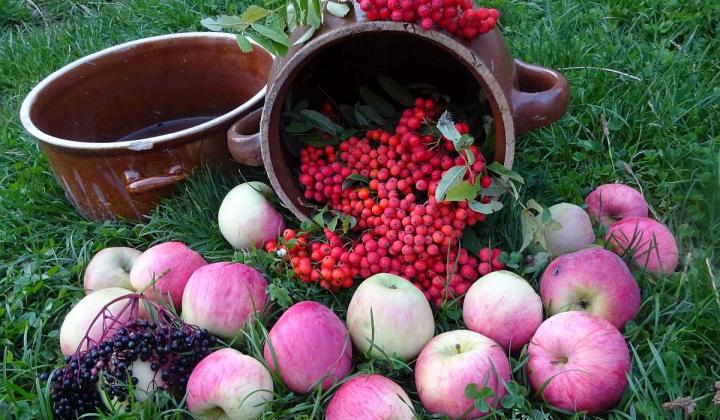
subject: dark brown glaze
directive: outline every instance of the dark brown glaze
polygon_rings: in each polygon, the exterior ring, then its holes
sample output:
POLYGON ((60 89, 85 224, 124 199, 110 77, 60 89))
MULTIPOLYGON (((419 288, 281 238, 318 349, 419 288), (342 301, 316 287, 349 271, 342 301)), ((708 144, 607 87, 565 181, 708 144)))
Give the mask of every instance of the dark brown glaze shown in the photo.
MULTIPOLYGON (((458 40, 442 32, 422 30, 418 25, 390 22, 369 22, 354 1, 354 8, 346 18, 338 18, 326 13, 323 26, 309 43, 291 48, 287 56, 276 61, 269 76, 268 91, 261 120, 259 141, 266 170, 274 188, 285 205, 299 218, 306 219, 314 209, 305 201, 291 168, 296 165, 282 141, 282 109, 290 91, 297 97, 313 96, 314 85, 308 75, 314 72, 328 94, 342 103, 343 94, 355 95, 354 89, 380 74, 388 75, 402 83, 423 82, 430 83, 457 96, 471 95, 480 90, 486 95, 495 125, 494 158, 510 168, 514 157, 515 135, 552 123, 565 113, 569 100, 569 89, 566 79, 555 71, 527 64, 513 59, 501 34, 497 29, 478 37, 472 41, 458 40)), ((299 29, 291 38, 297 40, 305 29, 299 29)), ((235 154, 242 155, 242 150, 238 149, 235 154)))
POLYGON ((181 34, 151 39, 101 52, 61 69, 58 77, 51 76, 28 97, 21 113, 26 128, 37 137, 57 179, 79 212, 88 219, 139 218, 149 214, 162 197, 166 196, 197 167, 205 163, 216 165, 233 165, 226 143, 227 131, 233 122, 262 104, 264 90, 273 57, 258 46, 249 54, 241 53, 232 34, 181 34), (128 134, 165 122, 185 121, 194 118, 206 124, 167 134, 153 128, 161 136, 122 142, 128 134))

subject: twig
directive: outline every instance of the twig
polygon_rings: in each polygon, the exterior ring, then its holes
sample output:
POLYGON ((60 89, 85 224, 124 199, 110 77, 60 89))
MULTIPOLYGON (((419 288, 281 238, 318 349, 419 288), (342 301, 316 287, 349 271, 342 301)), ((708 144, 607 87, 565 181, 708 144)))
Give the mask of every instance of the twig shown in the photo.
POLYGON ((622 76, 627 77, 636 81, 642 81, 642 79, 636 76, 631 75, 617 70, 606 68, 601 67, 585 66, 577 66, 575 67, 570 67, 560 68, 560 70, 599 70, 617 74, 622 76))

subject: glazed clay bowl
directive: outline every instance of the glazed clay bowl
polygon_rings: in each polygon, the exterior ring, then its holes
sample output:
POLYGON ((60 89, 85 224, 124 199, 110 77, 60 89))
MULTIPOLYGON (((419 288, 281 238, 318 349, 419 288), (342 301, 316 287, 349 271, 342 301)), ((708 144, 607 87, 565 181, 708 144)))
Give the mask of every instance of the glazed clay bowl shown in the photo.
MULTIPOLYGON (((487 156, 511 168, 515 152, 515 136, 559 119, 565 113, 569 100, 569 89, 566 79, 557 72, 513 59, 501 34, 497 29, 482 35, 471 41, 458 40, 443 32, 424 30, 417 25, 398 22, 368 21, 356 5, 347 18, 337 18, 326 12, 324 25, 316 36, 304 46, 293 48, 285 58, 276 60, 269 79, 268 94, 260 117, 259 111, 247 116, 232 127, 228 134, 229 146, 235 158, 244 163, 251 163, 261 156, 271 183, 286 207, 301 219, 308 219, 316 206, 305 201, 293 168, 297 168, 299 162, 289 151, 283 139, 283 110, 288 97, 321 100, 326 94, 338 103, 353 103, 356 99, 358 86, 376 84, 378 75, 386 75, 403 84, 427 83, 435 86, 460 103, 472 103, 481 94, 488 99, 489 110, 494 122, 493 156, 487 156), (252 127, 261 118, 260 133, 252 133, 252 127)), ((293 40, 301 36, 301 32, 293 34, 293 40)))
POLYGON ((206 163, 218 166, 233 164, 226 142, 227 130, 234 121, 262 105, 269 73, 274 57, 258 45, 254 45, 253 52, 246 54, 240 50, 233 35, 218 33, 182 33, 142 39, 106 49, 76 61, 50 75, 33 89, 23 103, 20 116, 25 129, 37 139, 67 197, 84 217, 95 220, 120 218, 139 219, 149 214, 162 198, 166 196, 197 167, 206 163))

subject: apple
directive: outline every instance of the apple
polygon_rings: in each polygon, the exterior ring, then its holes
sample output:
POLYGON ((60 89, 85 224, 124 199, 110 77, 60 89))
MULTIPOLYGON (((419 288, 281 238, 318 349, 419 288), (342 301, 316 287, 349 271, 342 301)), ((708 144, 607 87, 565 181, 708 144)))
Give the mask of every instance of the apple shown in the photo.
POLYGON ((66 315, 61 326, 59 336, 61 350, 64 356, 68 356, 80 351, 88 350, 88 340, 84 340, 87 332, 87 337, 96 343, 115 334, 120 325, 128 321, 132 312, 128 310, 122 311, 126 306, 131 303, 131 299, 122 299, 110 304, 113 300, 135 293, 129 290, 117 287, 111 287, 95 291, 85 296, 77 303, 72 308, 66 315), (102 309, 109 304, 106 314, 116 317, 117 326, 109 325, 106 332, 103 322, 102 309))
POLYGON ((677 268, 679 257, 678 247, 675 238, 666 226, 654 220, 643 217, 628 217, 614 224, 609 228, 606 238, 613 250, 619 255, 631 255, 636 265, 655 275, 670 274, 677 268))
POLYGON ((350 379, 340 386, 333 396, 326 410, 325 415, 325 420, 415 420, 416 416, 410 399, 404 390, 397 384, 384 376, 376 374, 361 374, 350 379))
POLYGON ((197 419, 218 419, 239 420, 254 419, 260 417, 264 410, 264 405, 273 398, 273 383, 271 375, 267 368, 257 360, 230 347, 213 352, 198 363, 191 373, 187 385, 187 403, 188 411, 197 419))
POLYGON ((520 349, 528 343, 543 319, 543 305, 540 297, 526 280, 516 274, 503 270, 499 270, 488 274, 475 281, 467 292, 463 304, 463 319, 467 328, 494 340, 504 348, 514 352, 520 349))
POLYGON ((467 330, 455 330, 438 335, 428 342, 419 355, 415 368, 415 380, 418 394, 423 405, 429 412, 456 418, 465 415, 470 418, 480 417, 484 414, 472 406, 474 401, 466 397, 465 391, 468 384, 476 384, 478 388, 489 387, 495 394, 487 399, 487 404, 494 408, 505 393, 504 382, 511 380, 511 372, 508 359, 503 350, 495 341, 481 334, 467 330))
POLYGON ((85 271, 83 280, 85 293, 88 294, 94 291, 110 287, 120 287, 126 289, 132 289, 129 273, 134 263, 141 253, 141 251, 127 247, 110 247, 101 250, 93 256, 85 271))
POLYGON ((641 295, 639 286, 623 261, 616 254, 601 248, 590 248, 561 256, 552 261, 545 270, 541 278, 540 287, 540 295, 549 316, 566 311, 586 311, 606 319, 619 329, 623 329, 626 322, 634 318, 640 306, 641 295))
POLYGON ((248 182, 237 186, 228 192, 221 204, 218 214, 218 222, 222 236, 236 249, 246 250, 254 246, 259 247, 269 240, 277 239, 285 228, 285 223, 281 214, 273 208, 267 198, 275 195, 270 187, 260 182, 248 182))
POLYGON ((548 229, 544 232, 548 252, 553 256, 557 256, 586 248, 593 244, 595 240, 595 236, 590 218, 586 212, 578 206, 568 203, 560 203, 547 208, 550 212, 552 219, 560 224, 560 228, 556 230, 548 229))
POLYGON ((191 275, 184 289, 182 303, 182 319, 186 322, 206 329, 211 333, 224 338, 233 338, 240 334, 245 324, 256 312, 262 311, 267 302, 267 282, 263 275, 256 269, 240 263, 219 262, 200 267, 191 275))
POLYGON ((528 355, 527 370, 531 386, 536 390, 542 390, 543 397, 554 406, 574 412, 585 411, 592 415, 611 409, 619 400, 628 382, 627 376, 631 369, 629 349, 621 333, 609 322, 590 313, 579 311, 571 311, 554 315, 541 324, 528 346, 528 355))
POLYGON ((589 215, 598 220, 607 228, 616 221, 629 217, 648 217, 648 205, 642 194, 633 188, 623 184, 612 183, 599 186, 586 197, 585 201, 589 215))
POLYGON ((208 264, 201 255, 180 242, 166 242, 154 246, 142 253, 137 259, 130 272, 130 280, 133 288, 144 293, 148 297, 160 303, 167 302, 169 298, 176 310, 180 313, 182 306, 182 300, 184 288, 192 273, 200 267, 208 264))
POLYGON ((283 313, 269 332, 264 348, 264 357, 271 370, 278 371, 281 378, 290 390, 302 394, 313 391, 318 385, 322 385, 322 389, 327 390, 334 382, 347 376, 351 368, 352 348, 351 340, 343 322, 329 309, 318 302, 304 301, 295 304, 283 313))
POLYGON ((409 281, 401 277, 386 273, 381 273, 372 276, 363 281, 355 291, 349 304, 347 312, 347 326, 354 345, 364 353, 369 351, 369 355, 377 356, 383 353, 406 360, 410 360, 417 356, 425 344, 434 336, 435 326, 431 307, 423 293, 409 281))

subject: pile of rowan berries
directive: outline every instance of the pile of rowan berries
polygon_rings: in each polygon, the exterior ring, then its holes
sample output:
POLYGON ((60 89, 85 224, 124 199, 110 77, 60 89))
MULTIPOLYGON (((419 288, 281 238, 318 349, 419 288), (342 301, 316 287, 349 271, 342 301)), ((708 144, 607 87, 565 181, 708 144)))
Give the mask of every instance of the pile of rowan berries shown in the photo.
MULTIPOLYGON (((456 165, 468 165, 466 180, 489 186, 491 178, 485 174, 485 159, 475 145, 471 147, 475 160, 471 166, 455 150, 451 142, 440 135, 429 134, 440 111, 433 100, 417 98, 414 107, 403 112, 394 133, 379 129, 367 131, 363 137, 351 137, 335 146, 316 147, 308 146, 301 150, 299 180, 304 189, 304 197, 355 218, 357 222, 353 230, 358 236, 357 240, 345 239, 329 229, 324 229, 324 238, 312 238, 304 231, 286 230, 281 241, 266 243, 266 250, 287 249, 295 273, 303 282, 318 282, 324 287, 335 290, 352 286, 353 280, 384 272, 398 275, 410 280, 438 307, 446 300, 462 295, 475 280, 491 271, 504 268, 499 249, 484 248, 475 256, 459 245, 460 238, 466 228, 484 220, 486 215, 471 210, 466 201, 437 201, 434 194, 445 171, 456 165), (361 183, 348 185, 347 181, 352 179, 361 183)), ((468 125, 461 122, 455 125, 460 134, 469 133, 468 125)))
POLYGON ((445 30, 454 35, 463 37, 467 39, 472 39, 491 30, 495 27, 500 15, 496 9, 480 7, 475 7, 473 0, 357 0, 361 9, 366 15, 369 20, 390 20, 398 22, 419 22, 423 29, 429 30, 436 27, 445 30))

